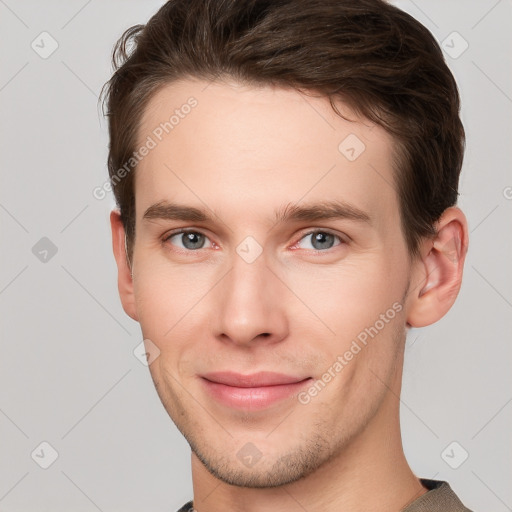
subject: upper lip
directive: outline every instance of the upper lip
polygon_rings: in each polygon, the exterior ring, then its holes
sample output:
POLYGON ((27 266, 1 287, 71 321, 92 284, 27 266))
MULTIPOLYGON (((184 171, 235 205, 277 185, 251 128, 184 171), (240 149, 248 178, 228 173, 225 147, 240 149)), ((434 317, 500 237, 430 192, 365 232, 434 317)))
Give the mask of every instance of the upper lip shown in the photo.
POLYGON ((201 375, 205 379, 214 382, 235 387, 244 387, 248 388, 253 387, 259 387, 290 384, 297 383, 305 380, 309 377, 299 377, 272 372, 264 371, 246 375, 230 372, 213 372, 201 375))

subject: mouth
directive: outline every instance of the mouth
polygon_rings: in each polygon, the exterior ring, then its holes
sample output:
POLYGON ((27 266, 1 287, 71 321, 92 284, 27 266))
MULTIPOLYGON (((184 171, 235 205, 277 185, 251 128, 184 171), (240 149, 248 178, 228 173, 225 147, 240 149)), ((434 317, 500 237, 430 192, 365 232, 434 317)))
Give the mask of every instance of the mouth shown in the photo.
POLYGON ((201 375, 202 384, 209 396, 227 407, 249 410, 261 410, 297 394, 303 387, 307 386, 312 379, 311 377, 300 377, 271 372, 262 372, 246 375, 230 372, 216 372, 201 375))

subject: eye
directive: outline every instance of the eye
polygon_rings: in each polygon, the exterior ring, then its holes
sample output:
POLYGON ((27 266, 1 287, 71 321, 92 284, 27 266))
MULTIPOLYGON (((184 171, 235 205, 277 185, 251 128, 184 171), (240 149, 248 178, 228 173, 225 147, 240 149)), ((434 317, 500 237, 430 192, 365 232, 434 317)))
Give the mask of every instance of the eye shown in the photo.
POLYGON ((192 251, 210 247, 212 245, 209 239, 203 234, 199 232, 193 231, 181 231, 176 233, 171 234, 164 239, 165 242, 169 242, 174 245, 181 249, 192 250, 192 251))
POLYGON ((340 237, 331 233, 325 231, 317 230, 307 234, 298 241, 296 245, 298 248, 307 249, 311 249, 320 251, 332 248, 343 243, 340 237))

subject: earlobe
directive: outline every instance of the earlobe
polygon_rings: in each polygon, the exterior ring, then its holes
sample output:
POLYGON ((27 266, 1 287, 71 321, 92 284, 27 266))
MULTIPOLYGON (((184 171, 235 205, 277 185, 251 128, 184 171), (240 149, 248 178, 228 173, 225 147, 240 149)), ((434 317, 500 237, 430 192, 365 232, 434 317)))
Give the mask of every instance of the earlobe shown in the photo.
POLYGON ((118 288, 121 301, 124 310, 133 320, 138 321, 134 293, 133 284, 132 269, 128 259, 126 247, 126 240, 124 228, 119 211, 113 210, 110 215, 110 221, 111 225, 113 250, 118 270, 118 288))
POLYGON ((455 207, 451 207, 446 210, 436 224, 436 235, 433 239, 425 240, 422 245, 409 291, 409 308, 407 322, 413 327, 423 327, 436 322, 446 314, 453 304, 459 292, 462 280, 463 269, 468 243, 468 232, 466 219, 462 211, 455 207))

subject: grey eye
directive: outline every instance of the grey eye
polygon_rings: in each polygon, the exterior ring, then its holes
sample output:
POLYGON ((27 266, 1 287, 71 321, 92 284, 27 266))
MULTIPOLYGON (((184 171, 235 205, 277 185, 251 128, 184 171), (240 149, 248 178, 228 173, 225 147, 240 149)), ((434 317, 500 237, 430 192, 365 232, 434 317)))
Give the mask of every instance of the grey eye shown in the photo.
POLYGON ((340 244, 340 238, 336 235, 323 231, 316 231, 309 233, 305 236, 299 241, 299 246, 302 248, 318 250, 324 250, 329 249, 335 246, 340 244))
POLYGON ((181 248, 189 250, 196 250, 204 248, 208 238, 204 235, 202 233, 190 231, 191 232, 185 232, 177 233, 169 237, 169 242, 181 248))

